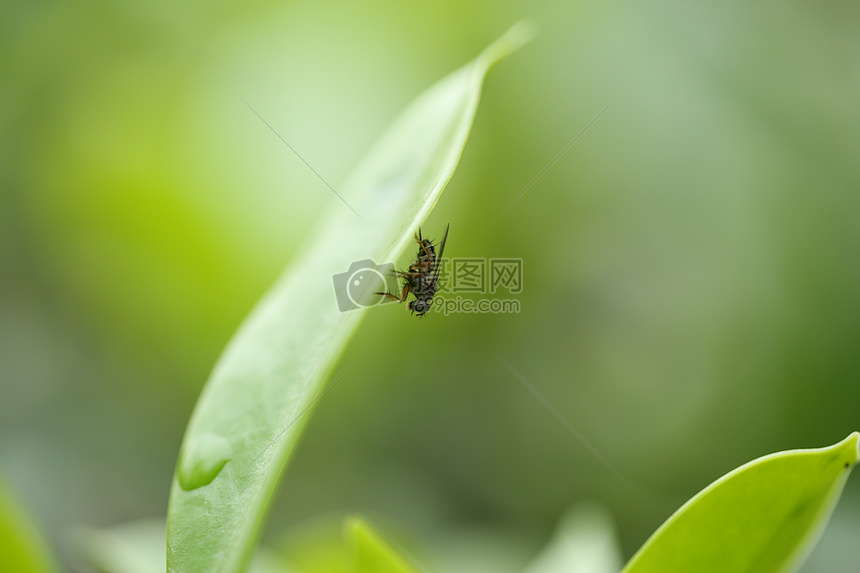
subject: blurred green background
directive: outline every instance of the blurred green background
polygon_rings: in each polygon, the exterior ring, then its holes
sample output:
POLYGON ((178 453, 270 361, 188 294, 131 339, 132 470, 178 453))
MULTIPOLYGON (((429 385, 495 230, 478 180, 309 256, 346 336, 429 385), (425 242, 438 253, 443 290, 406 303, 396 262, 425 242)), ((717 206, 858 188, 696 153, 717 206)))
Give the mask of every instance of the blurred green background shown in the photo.
MULTIPOLYGON (((628 557, 673 510, 712 480, 754 457, 786 448, 828 446, 860 427, 860 3, 632 2, 253 2, 6 2, 0 10, 0 472, 43 530, 65 568, 79 568, 67 537, 74 526, 104 527, 163 514, 182 432, 211 367, 242 319, 283 268, 334 195, 239 99, 245 98, 335 189, 398 111, 423 89, 468 60, 523 16, 540 26, 537 39, 493 70, 460 168, 424 228, 435 238, 450 221, 449 257, 522 257, 525 279, 519 315, 432 315, 420 322, 392 304, 370 311, 345 357, 362 357, 320 402, 275 503, 263 540, 274 546, 321 517, 359 511, 385 519, 431 565, 492 555, 491 571, 517 571, 546 542, 562 513, 581 500, 597 500, 613 513, 623 553, 628 557), (619 481, 499 362, 502 355, 630 482, 619 481), (620 92, 623 97, 497 221, 500 211, 620 92)), ((860 559, 860 482, 854 477, 807 571, 845 571, 860 559)))

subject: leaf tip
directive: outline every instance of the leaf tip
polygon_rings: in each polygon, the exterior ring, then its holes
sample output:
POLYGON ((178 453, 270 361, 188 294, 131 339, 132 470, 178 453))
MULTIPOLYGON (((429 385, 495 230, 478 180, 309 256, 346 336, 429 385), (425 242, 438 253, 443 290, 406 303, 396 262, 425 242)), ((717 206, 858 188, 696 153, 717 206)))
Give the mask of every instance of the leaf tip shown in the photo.
POLYGON ((517 50, 531 40, 537 33, 537 25, 533 22, 529 20, 521 20, 515 24, 499 38, 485 49, 482 53, 480 58, 488 68, 503 58, 517 50))
POLYGON ((353 535, 364 527, 364 520, 359 515, 351 514, 344 517, 342 525, 344 534, 348 537, 353 535))
POLYGON ((507 41, 516 49, 533 39, 538 34, 538 25, 533 21, 529 19, 523 19, 514 24, 501 38, 507 41))
POLYGON ((845 468, 848 469, 852 468, 860 462, 860 432, 855 431, 838 444, 839 449, 843 451, 846 457, 845 462, 845 468))

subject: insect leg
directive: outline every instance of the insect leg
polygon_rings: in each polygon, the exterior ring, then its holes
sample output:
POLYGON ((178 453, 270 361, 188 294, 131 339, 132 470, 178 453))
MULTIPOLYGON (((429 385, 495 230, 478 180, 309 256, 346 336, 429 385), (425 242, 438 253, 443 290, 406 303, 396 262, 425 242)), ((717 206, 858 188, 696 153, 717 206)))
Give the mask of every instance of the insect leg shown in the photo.
POLYGON ((391 300, 398 302, 403 302, 403 300, 392 294, 387 292, 376 292, 375 294, 381 295, 386 297, 390 299, 391 300))
POLYGON ((410 292, 413 292, 412 285, 408 282, 404 284, 401 294, 401 302, 405 300, 410 292))
POLYGON ((412 292, 412 288, 410 284, 406 283, 403 287, 400 298, 393 294, 388 292, 375 292, 379 295, 385 296, 391 300, 401 303, 407 299, 409 292, 412 292))

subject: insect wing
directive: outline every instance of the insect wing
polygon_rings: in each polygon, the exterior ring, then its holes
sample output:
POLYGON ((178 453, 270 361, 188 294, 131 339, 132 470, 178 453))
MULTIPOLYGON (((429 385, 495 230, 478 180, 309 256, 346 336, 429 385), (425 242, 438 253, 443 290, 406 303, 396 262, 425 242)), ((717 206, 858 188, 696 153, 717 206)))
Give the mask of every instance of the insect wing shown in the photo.
POLYGON ((441 268, 441 262, 450 226, 450 224, 447 225, 445 234, 440 244, 439 249, 439 254, 435 257, 434 266, 434 278, 438 278, 439 273, 441 268))

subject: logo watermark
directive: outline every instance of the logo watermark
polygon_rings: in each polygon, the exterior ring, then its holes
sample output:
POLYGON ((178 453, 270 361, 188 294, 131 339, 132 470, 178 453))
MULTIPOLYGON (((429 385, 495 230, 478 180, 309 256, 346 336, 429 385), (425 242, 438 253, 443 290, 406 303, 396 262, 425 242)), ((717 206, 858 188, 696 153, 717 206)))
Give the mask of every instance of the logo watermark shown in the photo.
POLYGON ((453 258, 443 260, 440 272, 440 287, 453 293, 493 294, 503 289, 512 295, 521 293, 523 285, 523 260, 518 258, 453 258))
POLYGON ((461 296, 450 298, 438 296, 433 299, 429 312, 439 313, 446 316, 452 314, 500 314, 519 313, 521 309, 521 305, 519 299, 495 299, 497 298, 474 299, 464 298, 461 296))
MULTIPOLYGON (((479 258, 447 258, 442 261, 438 273, 438 288, 441 293, 433 298, 430 311, 445 314, 472 313, 500 314, 521 312, 521 302, 515 298, 502 298, 498 296, 504 293, 510 295, 521 294, 523 287, 523 260, 518 258, 479 258), (470 298, 475 295, 497 295, 481 298, 470 298)), ((392 263, 377 264, 369 258, 352 263, 347 271, 332 276, 335 295, 339 310, 343 312, 394 302, 404 294, 409 295, 409 290, 404 291, 403 278, 398 275, 392 263), (394 298, 377 293, 390 293, 394 298)))
POLYGON ((365 259, 352 263, 347 271, 332 276, 336 300, 341 313, 395 301, 376 294, 378 292, 399 292, 400 286, 399 281, 395 273, 395 267, 393 263, 376 264, 372 259, 365 259))

